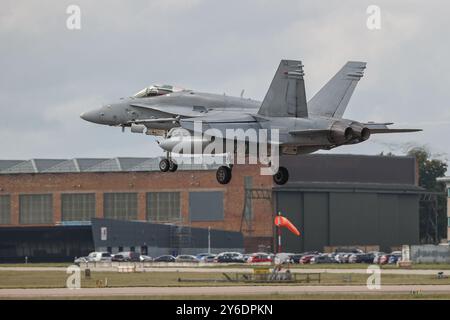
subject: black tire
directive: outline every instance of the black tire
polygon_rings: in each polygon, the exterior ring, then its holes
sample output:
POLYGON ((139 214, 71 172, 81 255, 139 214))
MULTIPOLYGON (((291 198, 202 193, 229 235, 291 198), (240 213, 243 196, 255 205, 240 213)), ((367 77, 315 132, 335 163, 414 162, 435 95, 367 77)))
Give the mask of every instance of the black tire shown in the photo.
POLYGON ((171 172, 173 172, 177 171, 178 167, 178 165, 172 160, 170 160, 169 163, 169 169, 167 169, 171 172))
POLYGON ((283 185, 287 182, 289 178, 289 174, 287 169, 284 167, 279 167, 279 168, 278 172, 274 175, 273 176, 273 181, 278 185, 283 185))
POLYGON ((170 163, 168 159, 162 159, 159 164, 159 167, 162 172, 167 172, 169 170, 170 164, 170 163))
POLYGON ((217 170, 216 174, 216 178, 219 183, 222 184, 228 184, 230 181, 232 177, 231 169, 229 167, 225 166, 220 166, 217 170))

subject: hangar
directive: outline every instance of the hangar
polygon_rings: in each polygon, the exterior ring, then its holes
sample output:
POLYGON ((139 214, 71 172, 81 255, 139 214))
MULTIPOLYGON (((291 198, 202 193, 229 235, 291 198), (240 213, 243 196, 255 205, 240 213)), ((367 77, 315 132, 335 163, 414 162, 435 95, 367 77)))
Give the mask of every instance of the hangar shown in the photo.
POLYGON ((273 188, 276 199, 277 209, 303 230, 303 236, 298 238, 284 231, 283 246, 286 251, 295 252, 322 250, 326 247, 336 248, 348 246, 369 247, 377 247, 381 250, 389 252, 393 248, 406 244, 419 244, 419 199, 423 189, 417 186, 418 178, 415 158, 411 157, 329 155, 310 155, 301 158, 300 162, 292 158, 286 158, 284 164, 289 167, 296 167, 292 182, 284 186, 278 186, 273 188))
POLYGON ((257 165, 240 165, 233 168, 233 181, 227 185, 218 185, 214 176, 217 166, 201 164, 181 165, 176 173, 161 173, 158 168, 159 158, 67 159, 0 160, 0 258, 21 259, 26 256, 37 259, 66 259, 84 254, 93 249, 150 251, 147 254, 173 253, 191 252, 195 249, 204 250, 206 230, 211 229, 213 251, 229 248, 254 251, 264 248, 274 250, 274 236, 273 218, 276 211, 280 211, 294 222, 302 232, 302 237, 296 238, 286 233, 282 235, 284 251, 322 250, 326 247, 355 245, 362 246, 377 245, 384 249, 405 244, 419 243, 419 195, 422 189, 417 186, 417 170, 414 157, 397 157, 317 154, 282 158, 280 162, 291 170, 290 182, 283 186, 273 186, 271 176, 261 176, 257 165), (177 246, 160 246, 155 243, 169 241, 151 235, 157 231, 151 225, 159 225, 158 229, 167 231, 186 228, 188 241, 178 242, 177 246), (124 240, 101 244, 97 240, 102 226, 109 226, 109 236, 124 240), (131 239, 123 235, 139 228, 144 236, 131 239), (131 227, 129 222, 140 223, 131 227))

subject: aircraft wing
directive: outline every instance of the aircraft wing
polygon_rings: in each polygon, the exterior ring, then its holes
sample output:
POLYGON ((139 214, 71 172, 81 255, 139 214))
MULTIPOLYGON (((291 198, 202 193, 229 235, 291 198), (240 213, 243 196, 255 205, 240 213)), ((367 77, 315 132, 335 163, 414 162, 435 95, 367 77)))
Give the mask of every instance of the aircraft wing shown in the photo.
POLYGON ((371 122, 367 123, 363 123, 363 126, 367 127, 370 131, 371 134, 392 133, 400 133, 415 132, 422 131, 422 129, 418 129, 400 128, 389 128, 388 125, 392 125, 394 123, 374 123, 371 122))
POLYGON ((195 133, 200 133, 220 138, 227 138, 227 129, 236 130, 240 129, 244 131, 251 129, 248 133, 254 132, 254 135, 238 135, 234 138, 238 140, 246 140, 252 142, 257 142, 258 135, 258 131, 261 127, 258 121, 252 116, 248 114, 225 112, 220 112, 213 115, 191 118, 180 119, 180 124, 183 128, 195 133))

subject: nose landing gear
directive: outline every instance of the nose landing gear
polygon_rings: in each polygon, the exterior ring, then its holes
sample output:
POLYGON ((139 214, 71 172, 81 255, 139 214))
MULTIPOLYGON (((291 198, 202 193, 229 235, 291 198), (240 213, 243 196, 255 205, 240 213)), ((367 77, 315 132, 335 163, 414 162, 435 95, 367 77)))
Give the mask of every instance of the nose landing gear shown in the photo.
POLYGON ((169 159, 165 158, 160 161, 159 166, 161 172, 165 172, 169 171, 170 172, 175 172, 178 168, 178 164, 177 166, 176 162, 171 159, 169 159))

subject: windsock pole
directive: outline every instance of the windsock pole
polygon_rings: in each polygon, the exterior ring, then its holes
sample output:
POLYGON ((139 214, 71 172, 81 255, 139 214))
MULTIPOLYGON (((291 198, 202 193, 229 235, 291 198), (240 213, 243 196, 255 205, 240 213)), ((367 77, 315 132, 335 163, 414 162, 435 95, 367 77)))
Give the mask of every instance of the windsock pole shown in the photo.
MULTIPOLYGON (((277 224, 277 228, 278 242, 278 246, 277 253, 281 253, 282 252, 281 237, 281 225, 279 224, 277 224)), ((281 212, 278 212, 278 216, 281 216, 281 212)))

